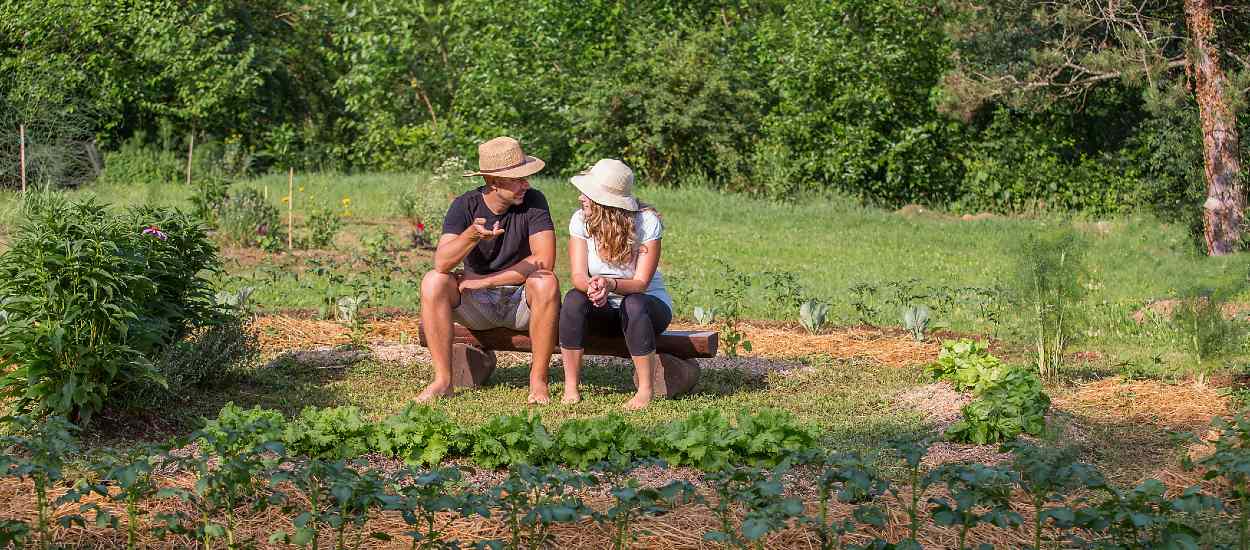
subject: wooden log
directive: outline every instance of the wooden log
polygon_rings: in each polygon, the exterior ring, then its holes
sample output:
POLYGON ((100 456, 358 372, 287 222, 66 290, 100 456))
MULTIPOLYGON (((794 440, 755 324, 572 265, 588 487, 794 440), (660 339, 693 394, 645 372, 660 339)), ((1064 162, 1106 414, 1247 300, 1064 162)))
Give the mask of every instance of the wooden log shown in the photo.
MULTIPOLYGON (((715 357, 718 347, 718 333, 713 331, 667 331, 656 338, 657 350, 662 353, 685 359, 715 357)), ((532 352, 532 344, 527 333, 501 328, 479 331, 472 331, 456 323, 453 329, 455 343, 468 345, 483 349, 503 351, 532 352)), ((584 347, 586 355, 603 355, 629 358, 630 355, 623 337, 611 338, 588 337, 584 347)), ((418 331, 421 345, 428 346, 423 328, 418 331)))
POLYGON ((458 343, 453 344, 451 361, 452 365, 452 388, 477 388, 484 384, 494 371, 497 364, 496 354, 492 351, 458 343))
MULTIPOLYGON (((653 392, 654 396, 672 398, 688 393, 695 385, 699 377, 700 367, 694 361, 663 353, 659 353, 660 360, 653 370, 652 375, 653 392)), ((637 385, 637 376, 636 371, 633 377, 635 388, 637 385)))

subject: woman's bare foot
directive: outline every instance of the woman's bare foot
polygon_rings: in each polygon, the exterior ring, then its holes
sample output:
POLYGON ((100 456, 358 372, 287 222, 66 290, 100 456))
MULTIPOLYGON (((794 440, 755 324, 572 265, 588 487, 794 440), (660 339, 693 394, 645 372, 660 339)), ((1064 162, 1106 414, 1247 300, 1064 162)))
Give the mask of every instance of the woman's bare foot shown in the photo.
POLYGON ((580 393, 575 389, 570 390, 566 389, 564 392, 561 402, 565 404, 575 404, 580 403, 581 399, 580 393))
POLYGON ((431 383, 413 400, 418 403, 431 403, 443 397, 449 397, 453 395, 453 391, 449 383, 439 384, 431 383))
POLYGON ((549 391, 547 384, 535 384, 531 383, 531 387, 529 395, 527 399, 527 404, 534 404, 545 405, 550 403, 549 391))
POLYGON ((623 408, 627 410, 640 410, 648 406, 652 398, 650 393, 637 392, 634 397, 623 405, 623 408))

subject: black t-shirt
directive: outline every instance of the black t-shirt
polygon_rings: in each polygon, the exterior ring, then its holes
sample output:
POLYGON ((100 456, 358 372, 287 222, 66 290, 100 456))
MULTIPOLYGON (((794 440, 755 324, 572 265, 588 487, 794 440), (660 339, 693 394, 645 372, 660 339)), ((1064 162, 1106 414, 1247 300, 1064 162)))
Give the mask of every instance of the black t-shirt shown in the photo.
POLYGON ((461 234, 472 225, 474 218, 484 218, 486 229, 493 229, 496 220, 505 233, 490 241, 479 241, 464 259, 465 272, 481 275, 488 275, 510 267, 530 255, 529 236, 544 231, 553 231, 554 227, 547 200, 541 192, 533 188, 526 190, 522 204, 512 206, 501 215, 496 215, 485 203, 483 195, 484 186, 460 195, 452 203, 443 221, 443 234, 461 234))

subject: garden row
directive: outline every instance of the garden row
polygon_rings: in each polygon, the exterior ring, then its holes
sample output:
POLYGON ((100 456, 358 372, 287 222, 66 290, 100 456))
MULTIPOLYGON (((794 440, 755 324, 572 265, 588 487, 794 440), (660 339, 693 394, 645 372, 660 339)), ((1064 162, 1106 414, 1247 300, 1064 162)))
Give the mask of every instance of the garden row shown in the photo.
MULTIPOLYGON (((37 514, 32 524, 18 518, 0 518, 0 546, 49 548, 54 542, 54 525, 112 531, 131 548, 150 544, 250 546, 263 541, 315 548, 328 538, 336 548, 361 547, 366 539, 409 537, 413 548, 465 548, 451 536, 452 522, 459 518, 489 519, 503 525, 505 536, 471 545, 477 548, 540 548, 554 541, 553 530, 562 525, 584 530, 587 521, 601 522, 616 548, 627 548, 640 533, 642 519, 684 506, 701 506, 716 520, 703 539, 741 548, 760 547, 768 534, 785 529, 806 529, 822 548, 920 548, 921 537, 935 527, 951 528, 961 549, 979 525, 1012 530, 1011 540, 1085 548, 1250 548, 1247 530, 1250 419, 1220 420, 1213 453, 1198 462, 1217 493, 1195 486, 1175 493, 1153 478, 1127 490, 1112 485, 1095 469, 1066 452, 1018 443, 1009 445, 1011 460, 1000 465, 950 464, 926 470, 921 461, 928 451, 923 443, 899 442, 892 447, 904 466, 902 475, 886 476, 876 465, 891 454, 871 459, 857 454, 814 450, 770 454, 772 466, 735 466, 725 461, 703 475, 704 491, 684 480, 649 487, 628 475, 629 469, 649 461, 633 461, 620 470, 570 470, 558 465, 516 463, 501 482, 483 488, 467 481, 461 468, 379 470, 332 457, 347 452, 325 432, 288 426, 292 447, 276 442, 247 446, 273 432, 272 415, 240 413, 237 409, 193 436, 201 444, 187 448, 179 442, 104 457, 68 476, 67 458, 78 453, 70 424, 57 416, 41 424, 14 417, 22 435, 3 436, 0 473, 32 483, 37 514), (609 504, 591 507, 582 489, 611 483, 609 504), (407 525, 403 533, 383 532, 369 522, 388 514, 407 525), (291 520, 266 521, 260 533, 248 517, 277 509, 291 520), (171 472, 192 476, 194 483, 174 483, 171 472), (292 450, 301 446, 313 456, 292 456, 292 450), (893 543, 879 538, 893 532, 893 543)), ((532 436, 522 428, 496 441, 505 446, 532 436)))

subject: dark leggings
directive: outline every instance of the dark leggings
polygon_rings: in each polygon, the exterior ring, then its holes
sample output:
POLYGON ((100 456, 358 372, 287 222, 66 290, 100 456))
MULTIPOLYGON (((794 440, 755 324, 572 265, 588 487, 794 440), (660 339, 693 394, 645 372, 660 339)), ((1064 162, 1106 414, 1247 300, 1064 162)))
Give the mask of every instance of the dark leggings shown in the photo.
POLYGON ((559 338, 561 348, 579 350, 583 348, 586 335, 591 333, 611 337, 625 336, 627 347, 632 356, 645 356, 656 351, 656 337, 667 328, 672 318, 671 310, 663 301, 653 296, 642 294, 631 294, 624 297, 619 308, 606 303, 603 307, 595 307, 583 291, 572 289, 565 295, 560 315, 559 338))

